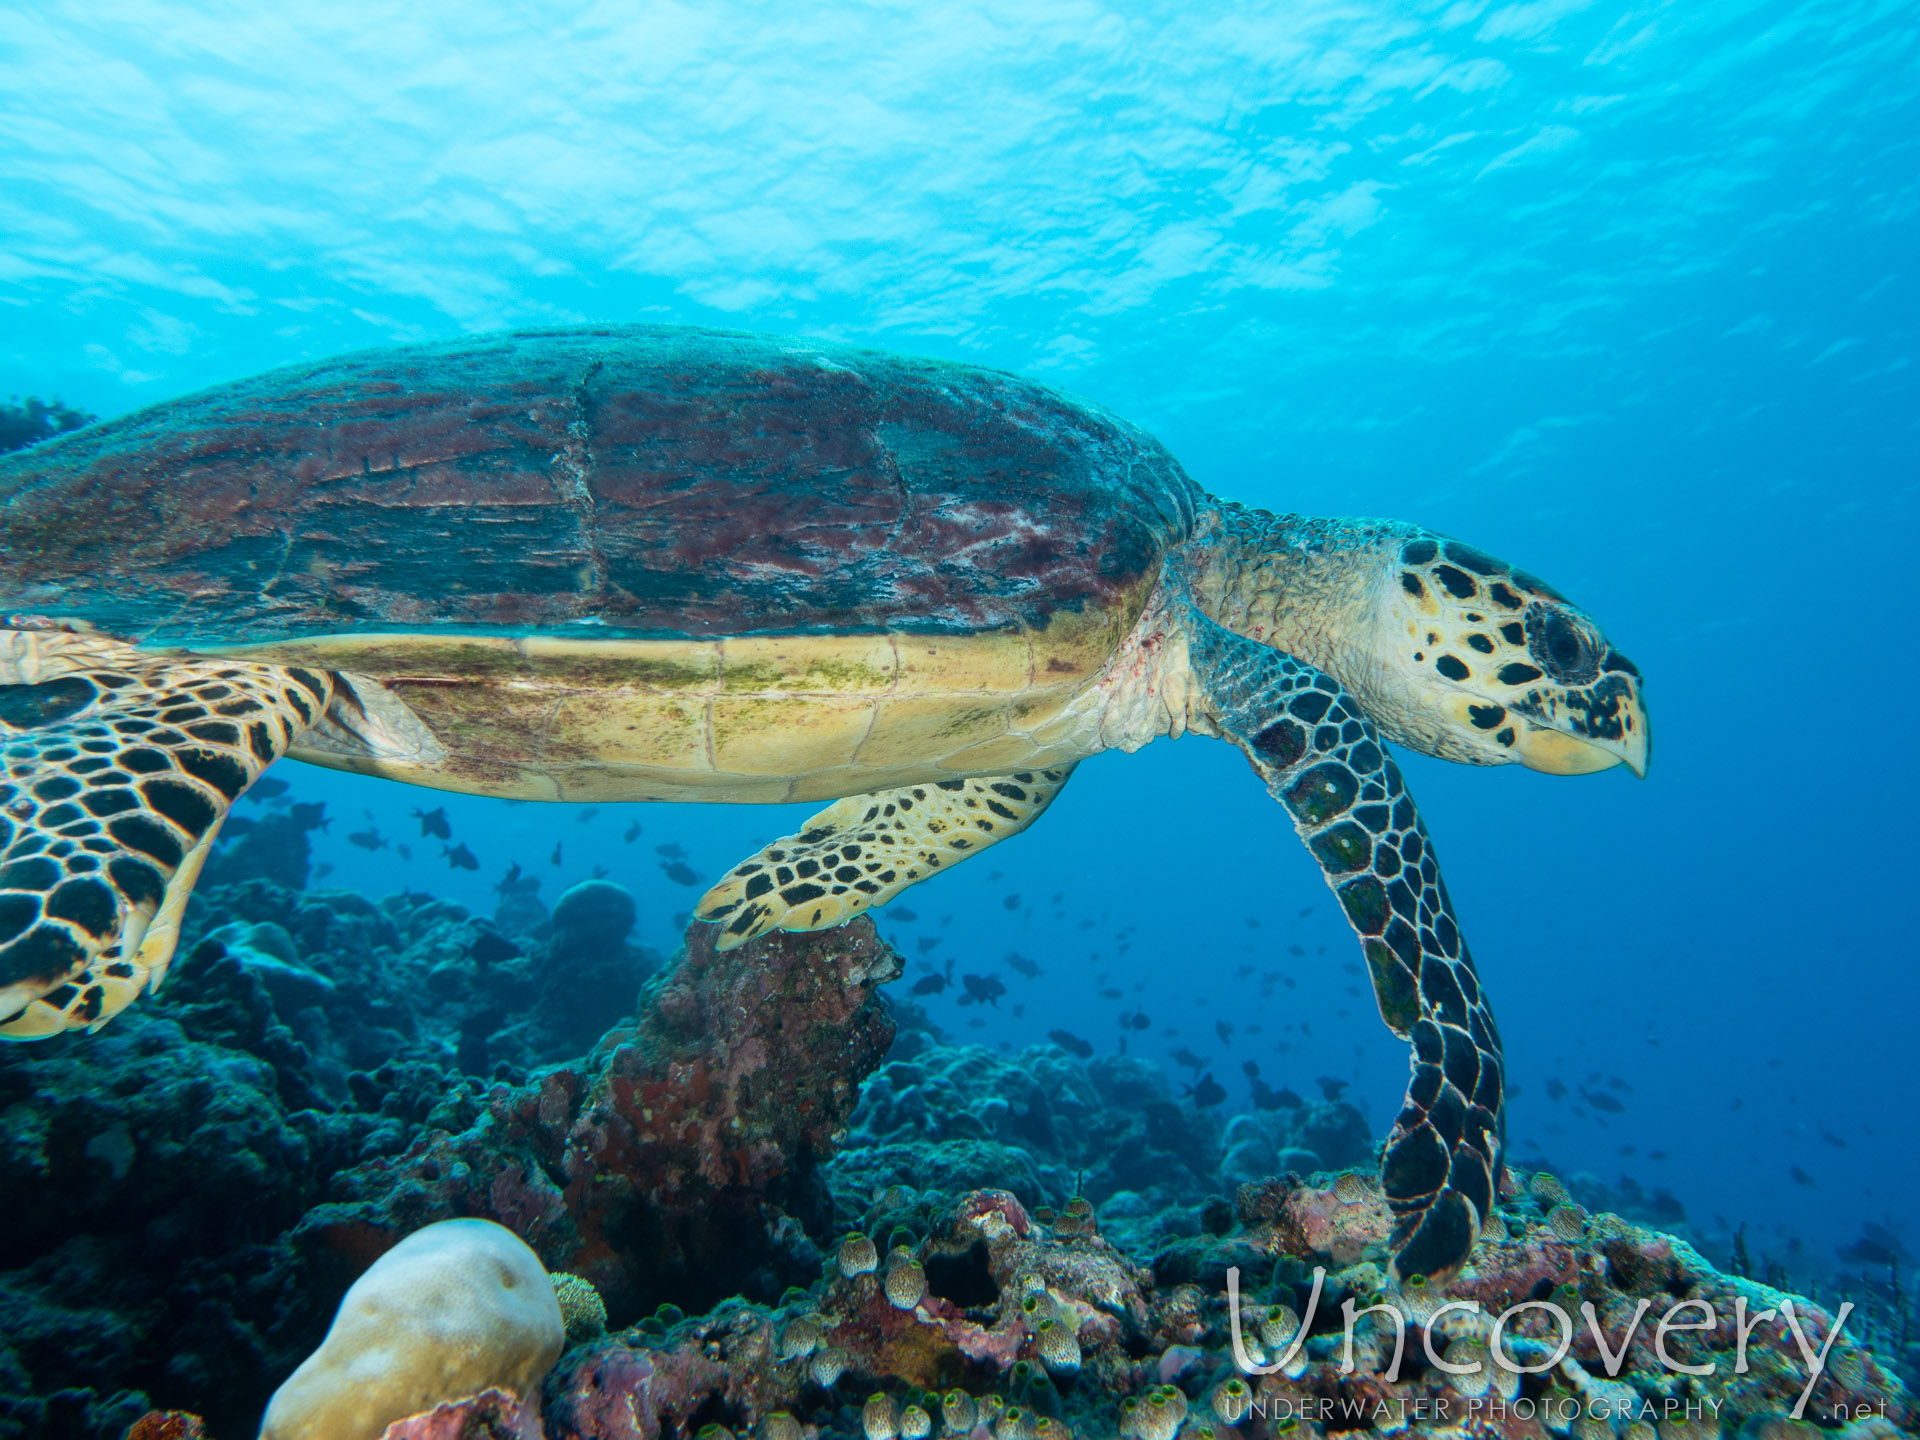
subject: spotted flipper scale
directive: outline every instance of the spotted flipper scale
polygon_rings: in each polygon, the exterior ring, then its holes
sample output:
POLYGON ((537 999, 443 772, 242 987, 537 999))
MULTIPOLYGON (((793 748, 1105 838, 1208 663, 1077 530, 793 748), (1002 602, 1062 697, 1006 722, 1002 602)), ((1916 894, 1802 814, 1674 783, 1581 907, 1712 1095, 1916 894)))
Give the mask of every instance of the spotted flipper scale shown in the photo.
POLYGON ((718 948, 724 951, 775 929, 805 931, 832 927, 873 906, 885 904, 909 886, 1027 828, 1056 797, 1072 766, 981 778, 934 782, 843 799, 812 817, 800 833, 775 842, 737 866, 702 898, 695 917, 722 925, 718 948))
POLYGON ((1223 734, 1239 746, 1291 816, 1360 939, 1384 1022, 1412 1046, 1412 1078, 1382 1159, 1383 1186, 1395 1218, 1395 1270, 1403 1277, 1447 1272, 1465 1260, 1492 1208, 1504 1142, 1504 1069, 1499 1035, 1415 805, 1372 723, 1333 678, 1282 653, 1226 630, 1196 611, 1192 620, 1191 660, 1223 734))
POLYGON ((74 1028, 96 1029, 165 976, 188 896, 231 804, 328 708, 334 681, 326 672, 146 652, 100 636, 54 630, 0 630, 0 971, 0 1039, 31 1039, 74 1028))

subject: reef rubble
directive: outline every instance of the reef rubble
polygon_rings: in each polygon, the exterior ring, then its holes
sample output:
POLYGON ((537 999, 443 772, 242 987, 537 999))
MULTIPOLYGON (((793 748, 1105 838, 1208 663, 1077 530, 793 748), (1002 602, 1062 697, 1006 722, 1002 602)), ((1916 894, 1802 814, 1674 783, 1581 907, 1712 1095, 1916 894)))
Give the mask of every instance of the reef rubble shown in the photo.
POLYGON ((524 1239, 555 1278, 569 1341, 535 1408, 497 1391, 406 1418, 387 1437, 852 1440, 1266 1437, 1360 1432, 1677 1440, 1910 1433, 1914 1350, 1887 1323, 1845 1325, 1811 1389, 1802 1342, 1818 1351, 1839 1323, 1832 1309, 1767 1286, 1713 1267, 1665 1201, 1514 1170, 1469 1266, 1442 1286, 1399 1286, 1387 1269, 1390 1218, 1374 1178, 1373 1129, 1349 1102, 1299 1102, 1228 1116, 1175 1098, 1162 1071, 1136 1057, 957 1045, 909 999, 881 995, 902 962, 866 921, 811 935, 779 934, 722 954, 698 925, 672 961, 630 945, 632 900, 604 881, 574 888, 548 911, 523 884, 488 918, 432 897, 305 889, 310 813, 241 834, 191 909, 186 944, 164 991, 100 1032, 0 1052, 0 1438, 250 1437, 269 1395, 319 1343, 348 1285, 403 1238, 440 1219, 492 1219, 524 1239), (1235 1357, 1230 1291, 1239 1295, 1242 1356, 1235 1357))

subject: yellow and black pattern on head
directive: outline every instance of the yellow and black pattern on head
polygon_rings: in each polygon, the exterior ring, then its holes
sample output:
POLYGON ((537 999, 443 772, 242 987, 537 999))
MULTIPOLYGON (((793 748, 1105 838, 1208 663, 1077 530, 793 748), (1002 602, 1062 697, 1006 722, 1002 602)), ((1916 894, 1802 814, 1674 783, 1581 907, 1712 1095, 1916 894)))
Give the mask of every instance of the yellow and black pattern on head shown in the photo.
POLYGON ((1443 758, 1486 764, 1515 761, 1552 773, 1584 773, 1624 762, 1638 773, 1645 772, 1650 744, 1637 667, 1609 644, 1593 620, 1544 582, 1456 540, 1420 533, 1401 544, 1393 569, 1389 621, 1378 641, 1383 668, 1400 677, 1410 704, 1386 722, 1410 744, 1443 758), (1428 711, 1425 724, 1408 712, 1428 711))
POLYGON ((1189 651, 1219 732, 1239 746, 1286 809, 1362 942, 1383 1020, 1413 1047, 1413 1077, 1383 1156, 1381 1182, 1396 1219, 1394 1268, 1403 1277, 1449 1271, 1465 1261, 1492 1209, 1504 1142, 1504 1075, 1500 1037, 1417 809, 1373 724, 1334 678, 1293 657, 1226 629, 1195 610, 1189 651))
POLYGON ((0 1039, 32 1039, 70 1028, 97 1028, 163 977, 177 940, 184 903, 233 801, 328 708, 333 680, 323 671, 153 655, 105 637, 50 630, 0 630, 0 995, 0 1039))
POLYGON ((697 919, 723 925, 717 948, 726 950, 776 929, 806 931, 834 927, 871 906, 885 904, 909 886, 1029 827, 1056 797, 1072 770, 1071 766, 980 778, 934 782, 844 799, 812 817, 800 833, 775 842, 737 866, 705 895, 694 912, 697 919))

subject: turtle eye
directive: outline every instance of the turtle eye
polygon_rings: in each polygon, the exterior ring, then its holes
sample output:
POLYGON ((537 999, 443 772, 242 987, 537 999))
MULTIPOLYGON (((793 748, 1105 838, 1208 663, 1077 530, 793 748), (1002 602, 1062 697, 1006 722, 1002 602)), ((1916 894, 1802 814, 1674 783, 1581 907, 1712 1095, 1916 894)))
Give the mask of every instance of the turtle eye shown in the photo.
POLYGON ((1559 682, 1565 684, 1584 684, 1595 678, 1599 670, 1599 657, 1603 647, 1587 628, 1563 611, 1536 605, 1528 614, 1526 626, 1529 653, 1536 662, 1559 682))

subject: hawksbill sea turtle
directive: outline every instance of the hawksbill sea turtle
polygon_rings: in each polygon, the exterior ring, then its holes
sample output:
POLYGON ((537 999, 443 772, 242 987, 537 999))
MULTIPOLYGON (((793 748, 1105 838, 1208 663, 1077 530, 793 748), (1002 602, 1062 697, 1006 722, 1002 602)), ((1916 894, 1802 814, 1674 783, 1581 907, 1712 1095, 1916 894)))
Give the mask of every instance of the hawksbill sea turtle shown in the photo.
POLYGON ((231 804, 280 757, 443 789, 532 800, 834 803, 730 872, 697 907, 727 948, 772 930, 830 927, 1029 827, 1087 756, 1194 731, 1233 742, 1287 812, 1359 936, 1384 1022, 1412 1047, 1412 1079, 1382 1159, 1400 1274, 1438 1274, 1464 1259, 1492 1205, 1503 1148, 1503 1072, 1499 1036, 1415 806, 1383 741, 1459 761, 1571 774, 1647 763, 1649 735, 1638 673, 1583 612, 1535 577, 1413 524, 1270 513, 1208 496, 1150 436, 1099 408, 1014 374, 830 344, 691 328, 538 329, 346 356, 203 392, 0 458, 0 1034, 21 1039, 103 1024, 166 973, 187 897, 231 804))

